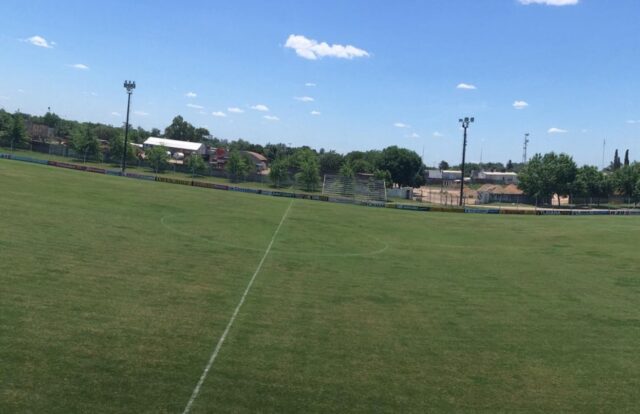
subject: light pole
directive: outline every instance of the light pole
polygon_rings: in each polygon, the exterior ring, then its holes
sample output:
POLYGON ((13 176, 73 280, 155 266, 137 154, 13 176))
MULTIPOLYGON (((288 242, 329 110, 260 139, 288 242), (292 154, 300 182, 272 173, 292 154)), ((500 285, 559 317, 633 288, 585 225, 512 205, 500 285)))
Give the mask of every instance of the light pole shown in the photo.
POLYGON ((460 124, 461 123, 464 130, 463 137, 463 148, 462 157, 461 172, 460 193, 459 202, 459 206, 463 206, 463 192, 464 184, 465 162, 466 151, 467 139, 467 131, 469 124, 474 122, 474 117, 467 117, 459 119, 460 124))
POLYGON ((136 86, 135 81, 125 81, 124 86, 127 91, 128 97, 127 109, 125 129, 125 134, 124 147, 121 166, 121 171, 123 176, 125 174, 126 166, 126 160, 128 145, 129 116, 131 95, 133 90, 136 86))

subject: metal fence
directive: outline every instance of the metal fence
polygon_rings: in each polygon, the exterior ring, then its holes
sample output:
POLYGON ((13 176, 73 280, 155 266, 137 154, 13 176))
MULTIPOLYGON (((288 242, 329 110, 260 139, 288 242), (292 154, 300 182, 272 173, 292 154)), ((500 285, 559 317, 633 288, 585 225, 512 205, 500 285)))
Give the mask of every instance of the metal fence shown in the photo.
MULTIPOLYGON (((271 185, 272 183, 268 176, 256 173, 250 173, 243 177, 231 177, 229 173, 225 170, 214 168, 209 164, 206 164, 206 170, 196 175, 202 177, 208 176, 227 179, 232 183, 250 182, 271 185)), ((85 162, 84 156, 65 145, 33 142, 31 149, 32 151, 70 159, 76 161, 85 162)), ((86 162, 113 164, 115 168, 121 164, 121 160, 112 158, 107 151, 98 155, 90 155, 86 157, 86 162)), ((174 163, 170 163, 164 171, 187 174, 191 175, 192 172, 187 165, 174 163)), ((285 188, 294 188, 298 189, 294 177, 290 174, 288 178, 281 181, 279 186, 285 188)), ((150 173, 153 169, 146 161, 138 159, 135 163, 128 163, 127 165, 149 170, 150 173)))

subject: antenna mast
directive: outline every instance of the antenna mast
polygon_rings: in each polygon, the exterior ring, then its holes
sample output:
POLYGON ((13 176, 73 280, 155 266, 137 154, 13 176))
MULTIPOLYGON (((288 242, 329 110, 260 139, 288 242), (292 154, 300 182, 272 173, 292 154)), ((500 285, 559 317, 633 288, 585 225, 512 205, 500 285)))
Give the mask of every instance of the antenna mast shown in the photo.
POLYGON ((525 133, 524 135, 523 154, 522 164, 526 164, 527 160, 527 146, 529 142, 529 138, 528 138, 530 134, 529 133, 525 133))

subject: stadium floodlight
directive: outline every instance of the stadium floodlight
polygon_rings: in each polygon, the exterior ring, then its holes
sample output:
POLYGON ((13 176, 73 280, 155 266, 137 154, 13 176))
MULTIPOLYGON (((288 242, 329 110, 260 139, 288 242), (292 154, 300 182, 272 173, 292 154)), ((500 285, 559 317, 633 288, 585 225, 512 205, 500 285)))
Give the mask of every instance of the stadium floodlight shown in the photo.
POLYGON ((125 80, 124 84, 124 88, 126 89, 128 96, 127 111, 126 115, 125 132, 125 136, 123 154, 122 159, 121 170, 123 176, 125 174, 126 166, 126 160, 128 145, 129 116, 130 110, 130 103, 132 91, 137 87, 135 81, 129 81, 125 80))
POLYGON ((463 119, 459 119, 460 124, 461 123, 464 130, 463 137, 463 148, 462 157, 461 172, 460 189, 459 206, 463 206, 463 194, 464 184, 465 162, 466 151, 467 139, 467 130, 470 124, 474 122, 474 117, 466 117, 463 119))

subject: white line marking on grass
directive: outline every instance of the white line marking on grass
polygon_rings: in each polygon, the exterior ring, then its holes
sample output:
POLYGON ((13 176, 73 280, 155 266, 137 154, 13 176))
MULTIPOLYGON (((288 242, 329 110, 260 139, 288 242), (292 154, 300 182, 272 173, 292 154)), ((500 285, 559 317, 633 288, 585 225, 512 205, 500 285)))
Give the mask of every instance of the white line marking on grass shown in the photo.
POLYGON ((247 296, 269 253, 282 225, 284 222, 290 210, 293 203, 292 199, 275 231, 262 257, 242 296, 231 317, 226 327, 209 359, 207 364, 182 414, 187 414, 189 413, 194 402, 197 397, 204 382, 233 324, 247 296))
MULTIPOLYGON (((272 249, 274 253, 282 254, 292 256, 317 257, 365 257, 376 256, 385 252, 390 247, 389 244, 375 237, 370 236, 369 238, 379 243, 382 247, 373 251, 356 253, 358 252, 348 253, 333 253, 299 252, 287 250, 282 250, 272 249)), ((200 240, 204 242, 236 249, 257 252, 262 252, 262 249, 243 246, 197 236, 189 233, 178 230, 169 224, 167 224, 167 220, 176 216, 177 215, 168 215, 161 217, 160 222, 163 227, 176 234, 186 237, 200 240)))

